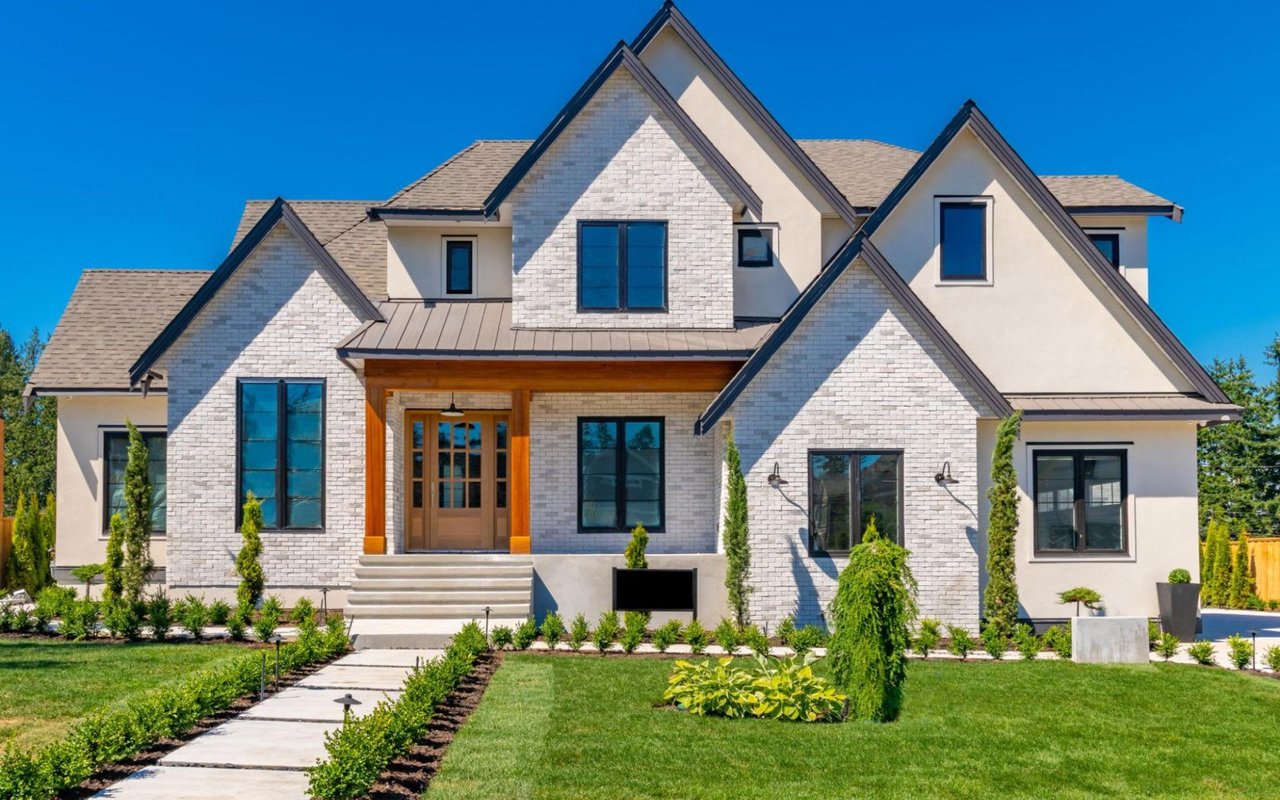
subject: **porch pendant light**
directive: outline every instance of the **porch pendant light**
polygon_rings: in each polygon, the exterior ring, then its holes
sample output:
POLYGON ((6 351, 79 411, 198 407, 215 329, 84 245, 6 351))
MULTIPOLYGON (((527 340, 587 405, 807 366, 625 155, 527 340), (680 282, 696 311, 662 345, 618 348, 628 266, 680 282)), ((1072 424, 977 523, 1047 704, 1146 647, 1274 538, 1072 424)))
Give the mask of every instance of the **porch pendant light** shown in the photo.
POLYGON ((440 412, 440 415, 444 417, 459 417, 464 416, 464 412, 457 407, 454 401, 454 394, 451 392, 451 401, 448 407, 440 412))

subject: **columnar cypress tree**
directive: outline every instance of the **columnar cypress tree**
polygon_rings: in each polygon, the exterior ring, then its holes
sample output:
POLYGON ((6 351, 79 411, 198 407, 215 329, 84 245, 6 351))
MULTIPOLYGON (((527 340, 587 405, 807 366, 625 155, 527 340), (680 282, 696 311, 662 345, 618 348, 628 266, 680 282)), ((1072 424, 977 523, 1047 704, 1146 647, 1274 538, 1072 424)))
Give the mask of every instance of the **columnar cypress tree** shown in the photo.
POLYGON ((126 421, 129 439, 124 485, 125 504, 124 533, 123 595, 131 603, 141 602, 153 564, 149 548, 152 517, 152 496, 148 473, 149 455, 143 436, 131 422, 126 421))
POLYGON ((1013 461, 1014 445, 1020 434, 1021 411, 1016 411, 1013 415, 1003 420, 997 430, 991 470, 991 486, 988 492, 990 503, 987 549, 987 582, 984 598, 984 612, 987 626, 993 628, 1003 641, 1012 637, 1016 625, 1019 601, 1015 573, 1015 542, 1019 522, 1017 507, 1017 476, 1013 461))
POLYGON ((39 515, 40 548, 38 554, 38 566, 41 588, 53 584, 52 566, 56 541, 56 508, 54 495, 50 492, 46 497, 45 504, 39 515))
POLYGON ((628 569, 647 569, 646 549, 649 541, 649 536, 643 524, 638 523, 632 531, 632 537, 625 549, 625 564, 628 569))
POLYGON ((1230 582, 1231 556, 1228 531, 1224 522, 1218 519, 1214 519, 1209 522, 1206 546, 1207 558, 1207 576, 1202 587, 1202 599, 1206 606, 1221 606, 1227 603, 1230 582))
POLYGON ((124 528, 124 519, 117 513, 110 517, 109 534, 106 546, 106 558, 103 571, 104 581, 102 600, 109 607, 122 598, 123 594, 123 570, 124 555, 123 550, 124 528))
POLYGON ((740 455, 731 430, 727 433, 725 457, 728 473, 727 499, 723 528, 724 543, 727 561, 725 578, 729 601, 739 625, 747 625, 749 615, 747 579, 750 563, 748 511, 746 483, 742 472, 740 455))
POLYGON ((34 495, 19 492, 12 532, 12 547, 6 567, 6 584, 11 590, 24 589, 34 597, 41 587, 37 583, 36 558, 39 542, 38 515, 39 507, 34 495))
POLYGON ((237 589, 237 599, 241 610, 253 609, 260 600, 265 586, 265 575, 260 562, 262 543, 259 533, 263 525, 263 518, 260 501, 250 492, 243 506, 241 528, 243 544, 236 558, 235 565, 236 574, 242 579, 237 589))
POLYGON ((1238 609, 1247 608, 1256 591, 1254 579, 1250 572, 1250 561, 1248 545, 1248 534, 1242 531, 1239 535, 1235 549, 1226 605, 1231 608, 1238 609))

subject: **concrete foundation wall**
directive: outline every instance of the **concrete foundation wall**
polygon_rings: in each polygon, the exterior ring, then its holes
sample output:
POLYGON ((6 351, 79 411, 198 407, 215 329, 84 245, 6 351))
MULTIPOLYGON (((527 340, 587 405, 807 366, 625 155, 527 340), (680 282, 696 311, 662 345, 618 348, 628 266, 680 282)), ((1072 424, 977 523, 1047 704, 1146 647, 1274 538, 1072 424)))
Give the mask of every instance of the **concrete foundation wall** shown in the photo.
MULTIPOLYGON (((602 611, 612 608, 612 569, 625 567, 623 555, 534 555, 534 612, 539 621, 548 610, 557 610, 567 623, 578 613, 584 613, 593 626, 602 611)), ((726 565, 725 556, 715 554, 660 555, 647 555, 649 569, 698 569, 697 592, 698 618, 706 627, 713 627, 721 617, 731 616, 724 582, 726 565)), ((689 613, 654 613, 653 624, 658 625, 672 617, 686 621, 692 618, 689 613)))

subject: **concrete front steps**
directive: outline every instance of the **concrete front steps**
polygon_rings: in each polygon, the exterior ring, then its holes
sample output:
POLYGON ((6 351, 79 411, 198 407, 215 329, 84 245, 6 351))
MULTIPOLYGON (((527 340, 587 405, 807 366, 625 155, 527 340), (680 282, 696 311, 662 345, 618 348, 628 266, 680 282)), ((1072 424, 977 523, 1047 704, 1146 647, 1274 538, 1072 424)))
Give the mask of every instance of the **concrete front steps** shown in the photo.
POLYGON ((498 625, 516 626, 525 620, 532 611, 533 568, 531 556, 499 553, 442 553, 361 556, 347 600, 346 615, 352 622, 351 631, 356 649, 381 648, 443 648, 452 636, 472 619, 483 624, 488 607, 490 627, 498 625))

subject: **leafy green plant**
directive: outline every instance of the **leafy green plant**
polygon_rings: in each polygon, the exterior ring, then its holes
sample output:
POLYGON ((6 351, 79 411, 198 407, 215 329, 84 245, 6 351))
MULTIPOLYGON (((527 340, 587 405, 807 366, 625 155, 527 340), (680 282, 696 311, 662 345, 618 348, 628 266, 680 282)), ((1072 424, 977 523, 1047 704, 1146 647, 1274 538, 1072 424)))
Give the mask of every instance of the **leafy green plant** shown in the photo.
POLYGON ((220 600, 216 600, 209 605, 209 609, 210 623, 216 625, 226 625, 232 614, 232 608, 226 601, 220 600))
POLYGON ((1215 655, 1213 644, 1208 641, 1197 641, 1188 646, 1187 650, 1187 654, 1199 664, 1207 666, 1215 664, 1215 655))
POLYGON ((1264 662, 1269 669, 1273 672, 1280 672, 1280 646, 1272 646, 1267 649, 1264 654, 1264 662))
POLYGON ((305 620, 315 623, 317 610, 313 602, 308 597, 302 596, 296 601, 290 615, 292 621, 296 624, 301 624, 305 620))
POLYGON ((1063 659, 1070 659, 1072 654, 1072 635, 1069 625, 1054 625, 1045 631, 1042 637, 1044 645, 1063 659))
POLYGON ((689 645, 693 654, 697 655, 704 652, 708 644, 709 638, 706 630, 697 619, 693 619, 684 628, 682 635, 682 639, 685 644, 689 645))
POLYGON ((491 636, 492 646, 494 650, 505 650, 512 646, 514 640, 513 631, 509 626, 501 625, 494 627, 491 631, 491 636))
POLYGON ((592 631, 585 615, 580 612, 575 617, 570 626, 568 641, 571 649, 576 652, 580 650, 583 644, 591 638, 592 631))
POLYGON ((741 465, 741 457, 734 438, 733 430, 729 428, 726 433, 725 446, 725 461, 727 473, 727 486, 725 512, 722 528, 726 559, 726 571, 725 582, 730 606, 739 625, 748 623, 749 609, 748 597, 751 590, 747 580, 750 566, 749 522, 747 488, 741 465))
POLYGON ((826 646, 828 638, 823 629, 815 625, 807 625, 794 632, 791 646, 797 655, 804 655, 819 647, 826 646))
POLYGON ((534 619, 531 617, 523 621, 515 630, 513 636, 513 644, 516 650, 525 650, 529 648, 537 638, 538 631, 538 627, 534 619))
POLYGON ((663 699, 695 715, 737 718, 750 717, 809 722, 838 719, 847 698, 824 679, 815 675, 811 666, 814 658, 773 659, 759 656, 753 669, 735 666, 732 657, 719 658, 713 665, 708 659, 701 662, 677 661, 663 699))
POLYGON ((235 641, 243 641, 246 637, 246 631, 249 623, 252 617, 252 608, 244 605, 238 605, 228 618, 226 625, 230 638, 235 641))
POLYGON ((554 649, 556 645, 564 637, 565 631, 565 624, 559 613, 553 610, 547 612, 543 619, 540 631, 543 638, 550 648, 554 649))
POLYGON ((103 573, 103 565, 96 563, 82 564, 72 569, 71 573, 74 578, 85 584, 85 590, 84 599, 91 599, 91 586, 94 579, 103 573))
POLYGON ((969 631, 962 626, 946 625, 949 639, 948 652, 962 659, 967 659, 968 654, 973 650, 976 644, 975 639, 969 631))
POLYGON ((994 660, 1001 660, 1008 649, 1008 642, 999 630, 995 626, 989 625, 982 630, 980 636, 985 652, 994 660))
POLYGON ((930 652, 937 649, 941 641, 941 621, 934 618, 924 618, 919 621, 918 628, 912 640, 912 646, 915 653, 923 658, 927 658, 930 652))
POLYGON ((601 613, 593 637, 593 642, 602 656, 612 643, 617 640, 620 626, 617 613, 613 611, 605 611, 601 613))
POLYGON ((722 618, 712 634, 716 643, 723 649, 726 654, 732 655, 741 643, 740 630, 734 621, 727 618, 722 618))
MULTIPOLYGON (((19 608, 12 611, 12 615, 10 623, 10 629, 15 632, 22 633, 26 633, 35 632, 35 619, 31 610, 26 608, 19 608)), ((7 612, 11 610, 6 607, 3 611, 7 612)))
POLYGON ((756 698, 753 692, 753 677, 747 670, 732 667, 732 657, 718 658, 715 666, 709 661, 693 662, 678 659, 664 694, 664 700, 697 716, 721 716, 736 718, 749 716, 756 702, 756 698))
POLYGON ((1058 593, 1059 602, 1063 604, 1076 603, 1076 611, 1075 616, 1079 616, 1080 606, 1093 610, 1101 602, 1102 598, 1098 592, 1088 587, 1076 587, 1058 593))
POLYGON ((1154 649, 1155 644, 1158 640, 1161 633, 1159 625, 1155 620, 1148 619, 1148 634, 1149 648, 1154 649))
POLYGON ((643 616, 628 616, 619 639, 625 653, 631 654, 642 642, 647 631, 646 620, 643 616))
POLYGON ((652 632, 651 638, 651 642, 658 651, 664 653, 668 650, 671 645, 679 641, 682 627, 680 621, 676 619, 672 619, 660 626, 652 632))
POLYGON ((1244 670, 1251 662, 1254 656, 1254 647, 1249 638, 1234 634, 1229 636, 1227 640, 1228 652, 1228 660, 1238 670, 1244 670))
POLYGON ((780 622, 776 630, 776 635, 783 646, 788 647, 792 647, 792 639, 796 631, 795 620, 794 615, 786 615, 780 622))
POLYGON ((236 557, 235 564, 235 572, 241 579, 237 589, 237 599, 240 606, 255 607, 261 599, 265 586, 265 574, 260 562, 262 551, 260 532, 264 524, 260 500, 250 491, 242 508, 242 516, 240 528, 242 539, 242 546, 236 557))
POLYGON ((103 603, 103 616, 105 626, 112 635, 120 637, 130 641, 136 641, 141 638, 143 626, 146 620, 147 612, 146 604, 139 602, 130 602, 122 598, 118 598, 113 603, 103 603))
POLYGON ((67 639, 81 640, 93 636, 96 631, 99 614, 98 604, 90 600, 75 600, 68 608, 64 614, 60 631, 67 639))
POLYGON ((987 541, 987 583, 984 594, 984 613, 987 628, 994 628, 996 637, 1003 642, 1010 637, 1016 624, 1019 601, 1015 572, 1015 541, 1019 525, 1018 514, 1018 488, 1013 456, 1016 441, 1020 436, 1021 412, 1016 410, 1011 416, 1003 420, 997 430, 991 468, 991 484, 988 494, 990 505, 987 541))
POLYGON ((1155 643, 1154 651, 1166 662, 1173 658, 1177 654, 1180 643, 1177 637, 1173 634, 1169 632, 1163 632, 1158 638, 1155 643))
POLYGON ((761 656, 769 656, 769 644, 767 636, 754 624, 750 624, 741 630, 741 634, 742 644, 749 648, 754 655, 761 656))
POLYGON ((851 717, 858 720, 888 722, 896 719, 901 709, 906 673, 906 655, 910 641, 909 630, 916 616, 915 581, 907 564, 908 551, 879 534, 873 516, 860 544, 851 550, 848 566, 841 572, 831 610, 835 630, 828 647, 835 685, 849 696, 851 717))
POLYGON ((283 607, 277 597, 272 596, 263 602, 256 617, 251 626, 257 639, 262 642, 267 642, 272 639, 283 616, 283 607))
POLYGON ((163 592, 159 592, 146 602, 147 620, 152 630, 153 638, 157 641, 164 641, 168 636, 171 630, 173 621, 173 609, 171 601, 163 592))
POLYGON ((1020 655, 1025 660, 1035 660, 1042 648, 1041 641, 1035 634, 1031 626, 1024 623, 1016 626, 1013 639, 1014 644, 1020 655))
POLYGON ((176 618, 191 635, 193 639, 198 640, 202 637, 205 628, 209 623, 209 610, 202 597, 198 597, 193 594, 189 593, 175 606, 176 618))
POLYGON ((1169 573, 1167 582, 1171 584, 1186 584, 1191 582, 1191 577, 1189 571, 1183 568, 1175 568, 1169 573))

